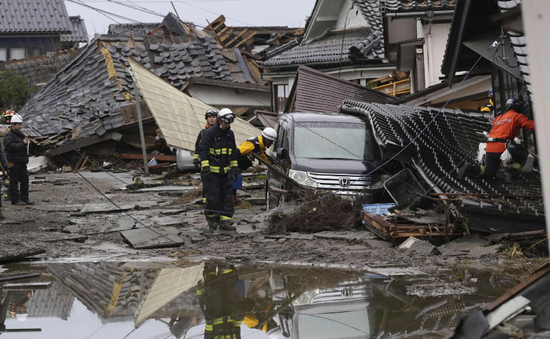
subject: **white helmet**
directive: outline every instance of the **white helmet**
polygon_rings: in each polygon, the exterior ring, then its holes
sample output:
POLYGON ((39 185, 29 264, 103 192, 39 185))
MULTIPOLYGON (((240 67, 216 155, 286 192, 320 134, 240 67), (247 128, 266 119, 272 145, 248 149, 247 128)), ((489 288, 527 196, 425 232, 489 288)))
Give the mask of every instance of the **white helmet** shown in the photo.
POLYGON ((262 132, 262 136, 266 139, 273 141, 275 141, 277 138, 277 133, 273 128, 267 127, 269 128, 265 128, 262 132))
POLYGON ((285 338, 283 334, 282 330, 280 326, 277 326, 267 332, 267 337, 270 339, 280 339, 285 338))
POLYGON ((223 108, 223 109, 219 111, 218 115, 218 119, 227 123, 232 123, 236 117, 236 116, 231 110, 227 108, 223 108))
POLYGON ((11 119, 10 121, 12 124, 15 123, 23 123, 23 119, 22 118, 19 114, 15 114, 11 119))
POLYGON ((20 314, 16 314, 16 319, 21 322, 23 322, 27 320, 28 316, 28 314, 26 313, 22 313, 20 314))

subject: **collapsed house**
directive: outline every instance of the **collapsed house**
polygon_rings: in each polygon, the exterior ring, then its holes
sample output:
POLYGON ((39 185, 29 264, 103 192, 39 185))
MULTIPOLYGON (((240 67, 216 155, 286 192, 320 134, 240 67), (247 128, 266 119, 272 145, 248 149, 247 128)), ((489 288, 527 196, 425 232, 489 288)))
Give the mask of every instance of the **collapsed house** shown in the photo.
POLYGON ((491 125, 482 113, 448 109, 416 107, 401 105, 367 103, 350 100, 345 100, 341 108, 342 113, 361 115, 367 118, 371 125, 377 141, 384 152, 384 156, 388 159, 393 157, 404 164, 413 174, 408 176, 403 172, 388 180, 385 186, 399 206, 404 208, 424 197, 437 198, 446 203, 454 204, 450 211, 454 216, 455 223, 450 224, 449 220, 426 222, 422 228, 417 225, 423 223, 417 219, 407 226, 403 225, 394 225, 380 217, 367 213, 367 223, 375 233, 384 238, 410 236, 413 228, 415 235, 460 234, 464 231, 477 231, 485 233, 502 232, 500 233, 542 231, 545 226, 544 209, 540 173, 535 169, 526 167, 518 179, 513 182, 506 182, 503 168, 497 175, 496 179, 468 177, 461 179, 457 177, 457 171, 466 159, 473 161, 477 158, 480 144, 491 125))
MULTIPOLYGON (((138 146, 139 138, 137 131, 137 109, 135 101, 135 86, 133 77, 129 69, 129 59, 133 58, 148 70, 179 91, 195 97, 210 106, 233 108, 237 113, 249 110, 269 108, 271 104, 270 89, 260 77, 255 62, 235 49, 222 49, 213 37, 189 24, 184 23, 170 13, 156 30, 150 31, 150 27, 128 29, 120 27, 120 34, 97 35, 93 41, 79 51, 19 112, 23 117, 27 126, 27 131, 38 145, 45 147, 56 147, 68 138, 74 143, 73 147, 62 146, 55 154, 60 154, 82 147, 110 140, 138 146), (252 106, 242 109, 241 101, 252 106), (189 82, 200 77, 203 81, 189 82), (212 97, 212 103, 203 97, 212 97), (126 130, 122 135, 116 131, 126 130)), ((142 116, 145 124, 146 142, 148 146, 154 143, 155 130, 154 121, 148 106, 141 104, 142 116)), ((204 122, 197 119, 194 130, 198 133, 204 122)), ((118 32, 115 27, 111 27, 110 32, 118 32)))

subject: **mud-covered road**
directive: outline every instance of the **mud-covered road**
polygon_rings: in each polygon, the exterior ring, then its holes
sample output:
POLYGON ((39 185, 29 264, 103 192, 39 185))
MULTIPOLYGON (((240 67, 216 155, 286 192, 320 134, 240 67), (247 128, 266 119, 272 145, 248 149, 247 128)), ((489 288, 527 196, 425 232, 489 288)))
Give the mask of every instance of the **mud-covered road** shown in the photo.
MULTIPOLYGON (((83 172, 85 179, 74 173, 61 173, 39 174, 31 177, 31 198, 37 205, 24 207, 13 206, 4 200, 2 210, 7 219, 1 222, 0 257, 42 249, 46 252, 36 257, 49 261, 65 262, 70 261, 123 261, 140 259, 157 260, 197 261, 205 258, 226 260, 238 263, 260 262, 291 263, 312 266, 324 265, 378 268, 387 270, 396 267, 425 272, 443 267, 453 268, 464 266, 490 267, 505 270, 528 270, 529 265, 537 266, 540 259, 514 259, 500 247, 489 246, 487 241, 476 236, 443 246, 436 253, 394 248, 392 244, 377 239, 366 230, 309 235, 267 236, 265 232, 267 214, 259 206, 237 211, 235 218, 237 232, 222 232, 207 236, 201 235, 206 226, 200 205, 182 205, 173 202, 185 191, 193 187, 159 186, 146 192, 130 192, 124 188, 133 180, 131 173, 114 174, 83 172), (149 249, 135 249, 126 242, 120 232, 133 229, 150 230, 155 233, 167 234, 166 239, 180 238, 183 246, 149 249)), ((159 177, 144 178, 146 184, 159 182, 159 177)))

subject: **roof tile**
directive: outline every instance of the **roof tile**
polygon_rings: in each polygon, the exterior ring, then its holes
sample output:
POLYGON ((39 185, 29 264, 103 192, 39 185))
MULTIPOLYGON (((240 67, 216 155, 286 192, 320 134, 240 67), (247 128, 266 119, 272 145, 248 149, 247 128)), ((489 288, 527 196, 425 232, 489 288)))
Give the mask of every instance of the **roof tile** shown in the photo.
POLYGON ((44 32, 57 33, 70 33, 72 29, 72 25, 63 0, 4 0, 0 2, 0 33, 40 33, 44 32))

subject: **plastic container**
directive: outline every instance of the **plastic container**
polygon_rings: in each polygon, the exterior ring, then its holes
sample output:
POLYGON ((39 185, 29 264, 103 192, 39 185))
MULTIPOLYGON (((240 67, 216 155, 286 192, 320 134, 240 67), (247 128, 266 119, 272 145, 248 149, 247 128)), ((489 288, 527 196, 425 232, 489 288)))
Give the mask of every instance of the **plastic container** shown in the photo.
POLYGON ((233 181, 232 184, 233 189, 241 190, 242 188, 243 179, 242 175, 239 174, 237 180, 233 181))
POLYGON ((374 214, 381 215, 387 214, 389 213, 388 209, 397 205, 393 203, 378 203, 376 204, 367 204, 362 206, 363 210, 363 211, 374 214))

